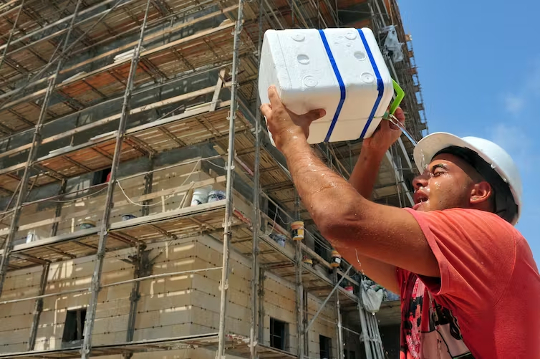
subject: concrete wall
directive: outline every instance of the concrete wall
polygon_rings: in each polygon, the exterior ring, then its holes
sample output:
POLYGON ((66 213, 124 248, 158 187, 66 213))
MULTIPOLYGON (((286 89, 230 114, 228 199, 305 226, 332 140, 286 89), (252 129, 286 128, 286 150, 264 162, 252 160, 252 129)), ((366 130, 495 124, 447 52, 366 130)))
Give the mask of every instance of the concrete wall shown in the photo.
MULTIPOLYGON (((337 356, 337 320, 335 314, 335 308, 330 301, 321 312, 319 316, 310 329, 308 334, 309 348, 308 355, 309 357, 318 358, 320 357, 320 347, 319 334, 332 339, 331 340, 332 359, 337 356)), ((321 301, 310 295, 308 297, 308 313, 310 313, 309 318, 318 311, 322 303, 321 301)))
MULTIPOLYGON (((37 240, 50 237, 57 204, 61 206, 61 215, 57 218, 58 228, 56 235, 72 233, 80 229, 81 222, 89 220, 95 222, 96 226, 100 225, 105 202, 106 188, 91 188, 94 172, 67 180, 66 192, 77 192, 63 197, 30 205, 24 206, 19 222, 20 229, 16 235, 15 244, 25 243, 29 230, 35 233, 37 240)), ((203 160, 184 165, 167 168, 178 162, 209 157, 217 154, 209 143, 185 148, 163 152, 155 157, 153 165, 154 170, 152 185, 152 193, 200 181, 225 174, 225 170, 219 167, 225 165, 224 160, 217 158, 211 161, 219 166, 214 166, 203 160)), ((123 214, 131 214, 139 217, 143 215, 141 203, 135 198, 144 194, 145 172, 152 168, 149 158, 140 158, 119 164, 118 178, 138 174, 140 175, 120 181, 120 187, 116 186, 113 199, 115 206, 112 211, 111 223, 121 221, 123 214), (131 203, 129 199, 135 199, 136 204, 131 203)), ((191 193, 184 191, 175 194, 156 197, 150 202, 149 214, 154 214, 189 206, 192 198, 183 199, 191 193)), ((34 189, 29 195, 28 202, 56 196, 61 188, 57 183, 34 189)), ((234 188, 249 202, 252 198, 252 188, 240 178, 236 178, 234 188)), ((10 223, 8 216, 0 225, 0 236, 6 235, 10 223)), ((252 210, 240 200, 237 205, 244 208, 250 218, 252 210)), ((224 183, 215 185, 213 189, 225 190, 224 183)), ((8 204, 6 197, 0 204, 0 208, 8 204)))
MULTIPOLYGON (((29 231, 34 231, 38 239, 51 237, 52 220, 54 222, 57 203, 61 205, 61 215, 57 218, 58 224, 57 235, 76 232, 82 222, 90 220, 99 226, 102 218, 106 194, 106 187, 87 190, 92 184, 92 174, 80 177, 76 185, 70 186, 69 190, 86 190, 63 198, 58 203, 58 199, 30 205, 24 207, 19 222, 20 229, 16 236, 16 243, 24 242, 29 231), (25 225, 31 225, 31 229, 25 229, 25 225), (69 200, 83 197, 75 201, 69 200)), ((120 181, 120 186, 116 186, 113 199, 115 206, 112 210, 111 223, 121 221, 124 214, 131 214, 138 217, 142 216, 142 203, 135 198, 144 194, 144 174, 135 177, 120 181)), ((154 173, 152 188, 154 193, 210 178, 210 175, 201 171, 201 163, 196 162, 163 170, 159 170, 154 173)), ((184 191, 176 194, 156 197, 150 205, 150 214, 159 213, 185 207, 190 205, 190 198, 181 204, 188 191, 184 191)), ((123 164, 123 169, 130 168, 132 172, 141 172, 149 169, 145 161, 138 160, 123 164)), ((6 223, 6 229, 10 223, 6 223)))
MULTIPOLYGON (((141 297, 138 303, 134 335, 134 340, 151 339, 218 332, 219 318, 219 293, 220 270, 214 270, 143 281, 140 287, 141 297)), ((221 242, 207 236, 196 236, 163 243, 154 243, 149 246, 150 258, 159 255, 153 268, 153 274, 217 267, 222 265, 221 242)), ((124 284, 101 289, 99 296, 93 338, 94 345, 124 342, 126 338, 132 284, 124 284)), ((233 251, 230 261, 231 272, 229 284, 229 296, 226 331, 230 333, 249 338, 250 322, 250 299, 251 261, 233 251)), ((78 293, 45 298, 36 341, 36 350, 61 348, 65 320, 67 311, 88 306, 90 294, 78 293)), ((264 285, 265 291, 264 344, 269 344, 270 338, 269 322, 272 317, 289 323, 288 350, 295 353, 297 340, 294 285, 271 274, 267 274, 264 285)), ((34 300, 0 305, 0 352, 25 351, 32 321, 34 300)), ((95 263, 95 256, 90 256, 52 264, 48 276, 46 294, 80 288, 88 288, 95 263)), ((6 280, 2 300, 6 300, 37 295, 42 267, 35 267, 30 269, 10 272, 6 280)), ((103 268, 102 284, 108 284, 133 278, 133 266, 121 260, 135 253, 133 248, 108 253, 103 268)), ((331 306, 327 306, 309 332, 310 356, 318 357, 318 342, 319 334, 332 338, 334 352, 336 334, 334 313, 331 306)), ((321 304, 319 300, 309 296, 309 312, 315 312, 321 304)), ((171 352, 159 358, 176 358, 171 352)))
MULTIPOLYGON (((125 340, 125 322, 129 308, 129 295, 130 287, 124 286, 104 288, 100 293, 94 336, 95 343, 119 340, 125 340)), ((67 310, 82 308, 88 305, 90 295, 86 292, 45 298, 40 323, 37 334, 36 346, 37 350, 60 348, 66 314, 67 310)), ((3 324, 0 330, 0 350, 4 352, 25 351, 31 326, 34 301, 30 300, 11 304, 0 305, 0 319, 3 324)), ((51 264, 48 276, 46 294, 75 289, 83 289, 89 287, 94 265, 95 257, 91 256, 58 263, 51 264)), ((2 299, 7 300, 38 295, 41 267, 35 267, 28 270, 11 272, 6 279, 2 299)), ((132 266, 119 260, 127 255, 127 251, 108 254, 103 270, 102 280, 103 284, 129 279, 133 277, 132 266)))

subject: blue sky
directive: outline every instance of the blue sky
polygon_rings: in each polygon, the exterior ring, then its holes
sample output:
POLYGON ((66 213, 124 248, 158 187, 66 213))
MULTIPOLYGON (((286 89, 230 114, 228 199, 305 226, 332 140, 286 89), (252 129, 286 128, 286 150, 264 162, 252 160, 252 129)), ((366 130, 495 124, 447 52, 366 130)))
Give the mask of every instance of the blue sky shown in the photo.
POLYGON ((518 228, 529 242, 536 260, 540 260, 540 158, 540 105, 540 51, 537 22, 540 11, 540 1, 528 0, 513 3, 500 0, 469 1, 460 5, 456 2, 432 0, 400 0, 399 4, 406 32, 412 34, 415 57, 418 66, 430 132, 449 132, 461 136, 470 135, 490 139, 506 149, 514 159, 520 169, 524 188, 524 206, 518 228))

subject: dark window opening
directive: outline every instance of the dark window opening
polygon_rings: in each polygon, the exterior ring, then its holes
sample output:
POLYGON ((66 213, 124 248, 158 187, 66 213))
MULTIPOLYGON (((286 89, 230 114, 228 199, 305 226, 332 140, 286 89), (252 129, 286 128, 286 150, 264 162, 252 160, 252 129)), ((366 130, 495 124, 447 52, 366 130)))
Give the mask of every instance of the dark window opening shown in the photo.
POLYGON ((344 350, 345 358, 346 359, 356 359, 355 353, 354 351, 350 351, 344 350))
POLYGON ((111 172, 111 168, 107 168, 99 171, 94 172, 93 178, 92 181, 92 185, 96 185, 108 182, 110 173, 111 172))
POLYGON ((270 201, 268 201, 268 216, 277 223, 277 224, 286 229, 287 227, 286 222, 285 224, 284 219, 286 219, 286 214, 282 211, 270 201))
POLYGON ((316 254, 317 254, 325 260, 328 261, 330 261, 329 254, 328 256, 328 251, 320 242, 320 240, 315 240, 314 245, 314 250, 316 254))
POLYGON ((63 343, 68 343, 81 341, 85 337, 83 336, 86 317, 86 308, 75 310, 68 310, 66 314, 66 320, 65 322, 62 340, 63 343))
POLYGON ((331 338, 326 337, 321 335, 319 335, 320 357, 322 359, 330 359, 331 357, 331 338))
POLYGON ((270 318, 270 346, 278 349, 285 350, 286 346, 286 339, 288 332, 288 323, 272 318, 270 318))

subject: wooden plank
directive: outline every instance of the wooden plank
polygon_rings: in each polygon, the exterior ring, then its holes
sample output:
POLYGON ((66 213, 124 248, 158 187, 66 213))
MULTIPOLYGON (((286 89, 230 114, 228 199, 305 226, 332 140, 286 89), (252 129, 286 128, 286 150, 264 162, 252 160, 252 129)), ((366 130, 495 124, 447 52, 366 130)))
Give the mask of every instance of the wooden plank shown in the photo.
MULTIPOLYGON (((235 23, 230 23, 203 31, 198 32, 193 35, 171 42, 161 46, 144 51, 139 56, 143 58, 163 50, 195 40, 217 33, 221 31, 234 28, 235 23)), ((85 80, 93 76, 128 63, 132 60, 129 57, 124 60, 107 65, 72 80, 61 83, 55 86, 54 90, 58 90, 80 81, 85 80)), ((46 89, 36 91, 28 95, 5 104, 0 109, 1 110, 7 109, 17 104, 30 101, 45 94, 46 89)))
POLYGON ((220 92, 223 85, 223 81, 225 74, 225 69, 222 69, 219 74, 217 84, 216 84, 214 93, 211 104, 210 110, 211 112, 215 111, 219 97, 220 92))
MULTIPOLYGON (((141 202, 152 199, 160 197, 174 194, 187 191, 187 190, 225 182, 226 180, 226 176, 220 176, 218 177, 196 182, 195 183, 183 185, 179 187, 167 189, 143 195, 130 198, 133 202, 141 202)), ((116 208, 116 206, 121 206, 131 203, 127 201, 119 201, 114 203, 116 208)))
MULTIPOLYGON (((147 111, 160 107, 185 100, 202 95, 213 92, 216 87, 208 87, 206 88, 185 94, 184 94, 146 105, 135 108, 130 111, 130 115, 147 111)), ((41 143, 45 144, 86 131, 86 130, 106 124, 119 119, 121 114, 119 112, 118 114, 112 115, 100 120, 92 122, 86 125, 81 126, 71 130, 66 131, 56 135, 43 139, 41 143)), ((30 148, 32 143, 23 145, 0 154, 0 158, 14 154, 30 148)), ((108 136, 99 137, 99 141, 88 141, 91 142, 102 142, 108 139, 112 139, 116 136, 112 133, 108 136)), ((228 82, 224 86, 230 86, 232 82, 228 82)), ((186 115, 187 110, 186 112, 178 116, 186 115)), ((132 128, 130 132, 135 132, 132 128)), ((146 125, 154 124, 152 122, 146 125)), ((142 126, 138 126, 139 129, 142 126)))
MULTIPOLYGON (((16 3, 18 1, 16 0, 11 0, 6 3, 1 5, 0 7, 0 11, 2 11, 6 8, 16 3)), ((2 16, 3 16, 9 13, 15 9, 18 9, 20 6, 21 5, 14 7, 0 14, 2 16)))
MULTIPOLYGON (((195 19, 184 23, 181 23, 177 25, 150 35, 145 36, 143 44, 148 43, 152 40, 161 36, 181 29, 195 24, 203 20, 206 20, 215 17, 224 13, 236 10, 238 7, 238 5, 234 5, 226 8, 195 19)), ((127 44, 109 51, 77 64, 60 72, 62 74, 66 73, 91 63, 95 61, 109 56, 131 48, 138 43, 138 39, 137 41, 133 41, 127 44)))
MULTIPOLYGON (((126 134, 129 134, 155 127, 165 124, 177 121, 204 113, 208 111, 210 104, 196 109, 192 111, 187 111, 179 115, 173 116, 157 121, 152 122, 144 125, 138 126, 127 131, 126 134)), ((93 146, 99 143, 102 143, 113 138, 112 134, 110 137, 106 137, 100 138, 100 141, 91 141, 72 147, 66 147, 64 150, 55 152, 37 159, 36 162, 41 162, 83 149, 89 147, 93 146)), ((12 172, 24 168, 26 161, 0 170, 0 175, 12 172)), ((230 105, 230 101, 227 101, 220 104, 218 107, 223 108, 230 105)), ((21 150, 20 146, 17 150, 21 150)))
MULTIPOLYGON (((170 189, 166 189, 161 191, 135 197, 131 199, 140 202, 150 199, 185 191, 189 189, 225 182, 226 176, 221 176, 219 177, 200 181, 190 184, 170 189)), ((84 216, 97 211, 101 210, 101 206, 99 204, 97 208, 91 208, 80 211, 74 212, 71 211, 59 217, 50 218, 39 221, 32 221, 31 223, 19 226, 19 230, 26 230, 64 221, 70 219, 84 216)), ((116 213, 122 210, 119 208, 130 203, 127 201, 115 201, 115 206, 113 210, 116 213)), ((6 228, 1 230, 0 231, 0 235, 4 235, 10 229, 6 228)), ((191 175, 204 172, 196 172, 188 175, 191 175)), ((119 193, 115 196, 121 196, 119 193)))
MULTIPOLYGON (((37 34, 42 32, 50 28, 54 28, 56 26, 69 20, 73 17, 73 13, 55 22, 46 25, 33 32, 25 34, 25 35, 20 37, 11 43, 13 44, 34 36, 37 34)), ((81 17, 86 13, 90 13, 96 9, 109 3, 115 2, 117 0, 105 0, 101 2, 79 12, 77 16, 81 17)), ((75 26, 79 26, 83 23, 92 19, 92 17, 89 17, 75 24, 75 26)), ((128 1, 123 3, 118 6, 122 7, 132 2, 137 1, 135 0, 128 1)), ((6 47, 6 44, 0 46, 0 51, 6 47)))
POLYGON ((183 216, 188 215, 196 214, 201 212, 205 212, 225 207, 226 199, 215 202, 200 204, 200 205, 192 207, 181 208, 181 209, 164 213, 160 213, 143 217, 131 219, 131 220, 119 222, 111 224, 111 230, 115 230, 135 226, 142 225, 154 222, 167 220, 183 216))
MULTIPOLYGON (((310 256, 329 269, 331 269, 332 268, 330 264, 321 257, 310 248, 308 247, 303 243, 301 243, 302 249, 302 251, 307 252, 310 256)), ((340 270, 338 270, 338 274, 345 277, 347 280, 356 285, 359 286, 359 283, 344 273, 340 270)))
MULTIPOLYGON (((98 233, 98 228, 91 228, 87 229, 81 230, 75 232, 47 238, 39 241, 15 245, 13 251, 20 251, 30 249, 35 247, 39 247, 65 241, 84 237, 92 235, 98 233)), ((4 250, 2 249, 0 252, 3 255, 4 250)))

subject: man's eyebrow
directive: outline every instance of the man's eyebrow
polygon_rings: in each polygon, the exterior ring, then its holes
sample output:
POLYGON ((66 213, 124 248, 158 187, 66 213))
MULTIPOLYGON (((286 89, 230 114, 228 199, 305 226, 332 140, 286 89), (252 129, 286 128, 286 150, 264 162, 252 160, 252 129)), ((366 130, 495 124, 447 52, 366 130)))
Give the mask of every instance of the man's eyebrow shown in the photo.
POLYGON ((448 166, 446 166, 446 165, 442 163, 438 163, 438 164, 433 165, 431 171, 432 172, 433 172, 438 168, 445 169, 443 170, 448 170, 448 166))

